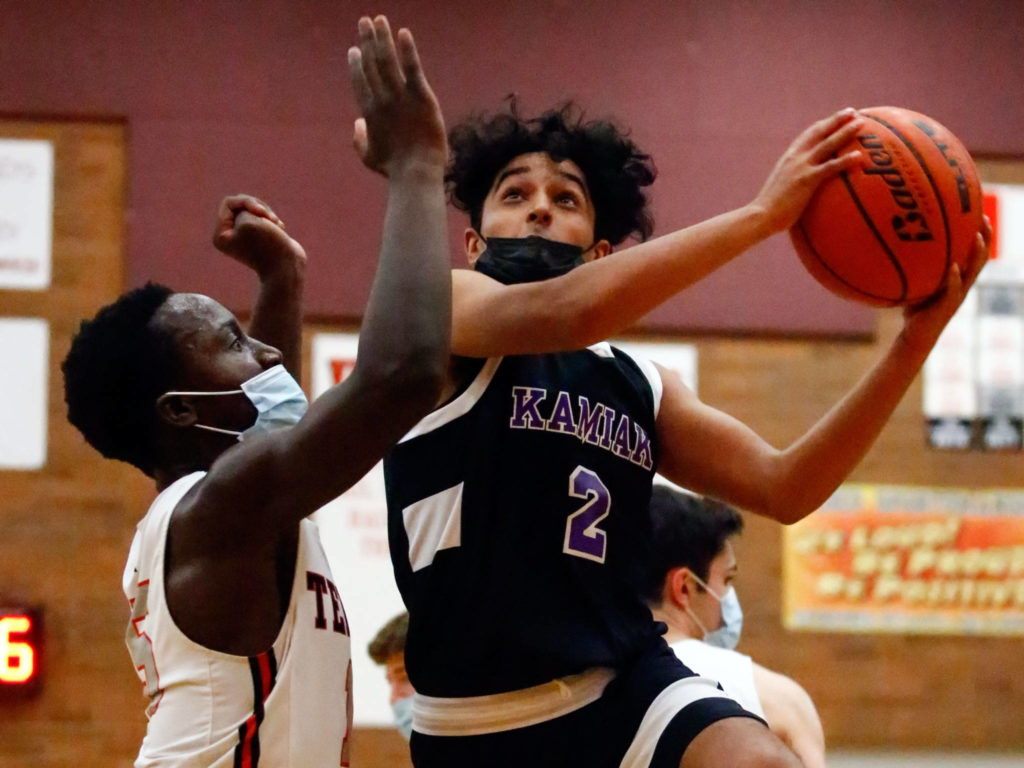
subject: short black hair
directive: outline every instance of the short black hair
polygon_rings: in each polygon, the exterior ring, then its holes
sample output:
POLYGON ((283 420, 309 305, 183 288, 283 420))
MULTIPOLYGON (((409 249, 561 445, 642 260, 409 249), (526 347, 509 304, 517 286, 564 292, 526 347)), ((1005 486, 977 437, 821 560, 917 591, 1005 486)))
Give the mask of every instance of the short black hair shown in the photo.
POLYGON ((92 320, 83 321, 62 364, 68 419, 103 456, 128 462, 152 477, 155 460, 156 399, 170 387, 175 360, 171 339, 151 323, 155 314, 173 292, 170 288, 153 282, 124 294, 113 303, 101 309, 92 320))
POLYGON ((711 561, 722 552, 728 539, 742 531, 744 519, 735 508, 715 500, 678 491, 660 483, 653 486, 649 508, 652 530, 652 548, 648 558, 642 596, 651 605, 660 605, 665 575, 673 568, 686 567, 705 583, 709 575, 711 561))
POLYGON ((449 133, 451 160, 445 177, 452 205, 469 213, 472 226, 480 230, 483 205, 498 173, 516 156, 534 152, 544 152, 556 160, 569 159, 578 165, 585 175, 588 190, 595 209, 595 240, 605 239, 615 246, 631 235, 645 241, 653 232, 654 223, 643 188, 653 183, 657 172, 650 156, 642 152, 626 133, 608 120, 586 121, 582 112, 571 101, 533 118, 521 118, 513 98, 507 111, 490 116, 477 116, 455 126, 449 133))

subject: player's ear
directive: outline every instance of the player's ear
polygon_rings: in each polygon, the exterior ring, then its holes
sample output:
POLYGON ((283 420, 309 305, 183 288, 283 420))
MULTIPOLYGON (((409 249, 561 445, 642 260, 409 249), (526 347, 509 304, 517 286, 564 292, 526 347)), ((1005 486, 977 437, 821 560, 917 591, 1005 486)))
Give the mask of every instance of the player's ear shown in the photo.
POLYGON ((689 569, 686 567, 678 567, 669 571, 666 578, 666 596, 671 603, 681 608, 685 608, 689 605, 692 589, 689 569))
POLYGON ((584 256, 584 261, 587 262, 603 258, 612 252, 612 246, 607 240, 603 239, 596 242, 588 252, 584 256))
POLYGON ((165 422, 176 427, 189 427, 195 424, 198 419, 193 401, 186 396, 169 393, 165 393, 158 398, 156 404, 158 415, 165 422))
POLYGON ((465 250, 468 263, 471 268, 473 268, 477 260, 486 248, 486 241, 474 228, 470 227, 464 231, 465 250))

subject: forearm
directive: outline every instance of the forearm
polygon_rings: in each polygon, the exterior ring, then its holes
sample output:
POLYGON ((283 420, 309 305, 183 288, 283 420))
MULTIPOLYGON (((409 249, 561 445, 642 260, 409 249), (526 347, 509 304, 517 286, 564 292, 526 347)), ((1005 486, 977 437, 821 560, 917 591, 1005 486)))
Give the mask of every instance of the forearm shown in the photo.
POLYGON ((391 171, 379 263, 360 333, 358 360, 364 374, 383 376, 403 375, 418 380, 442 380, 449 353, 450 331, 450 269, 442 164, 434 162, 412 161, 391 171))
POLYGON ((585 347, 627 329, 660 304, 695 283, 772 233, 764 212, 752 204, 583 265, 561 277, 545 281, 503 288, 494 296, 474 297, 455 296, 455 332, 452 350, 457 354, 476 357, 560 351, 585 347))
POLYGON ((305 261, 297 255, 281 259, 272 269, 259 276, 259 286, 248 333, 253 337, 282 351, 284 365, 296 380, 301 380, 302 305, 305 280, 305 261))
POLYGON ((582 331, 594 341, 601 340, 628 327, 668 299, 707 276, 771 234, 764 212, 753 206, 746 206, 712 218, 695 225, 635 246, 579 269, 580 274, 570 289, 576 298, 571 302, 582 307, 585 320, 582 331))
POLYGON ((800 439, 773 459, 778 465, 771 474, 779 479, 764 493, 765 514, 784 523, 796 522, 817 509, 847 477, 868 451, 884 427, 925 361, 928 347, 910 344, 902 334, 883 356, 849 393, 800 439))

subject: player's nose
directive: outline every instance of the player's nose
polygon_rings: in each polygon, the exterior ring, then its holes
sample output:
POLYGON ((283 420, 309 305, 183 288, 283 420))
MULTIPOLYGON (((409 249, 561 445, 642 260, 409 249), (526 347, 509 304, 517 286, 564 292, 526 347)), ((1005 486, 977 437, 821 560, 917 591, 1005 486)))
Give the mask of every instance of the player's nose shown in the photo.
POLYGON ((528 215, 528 222, 544 225, 548 225, 551 221, 551 213, 550 206, 544 201, 540 201, 532 208, 528 215))
POLYGON ((259 363, 264 369, 268 369, 283 362, 283 354, 275 347, 265 344, 261 342, 255 341, 256 347, 256 358, 259 363))

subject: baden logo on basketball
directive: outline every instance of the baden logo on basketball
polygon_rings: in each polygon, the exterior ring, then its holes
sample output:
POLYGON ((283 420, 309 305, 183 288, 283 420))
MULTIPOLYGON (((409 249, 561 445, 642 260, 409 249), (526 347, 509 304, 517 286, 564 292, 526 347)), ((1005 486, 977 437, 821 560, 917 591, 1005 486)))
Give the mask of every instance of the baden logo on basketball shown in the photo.
POLYGON ((896 205, 910 213, 893 215, 891 224, 898 238, 904 241, 926 241, 933 240, 927 221, 920 212, 918 203, 899 169, 894 166, 892 155, 885 150, 885 146, 875 134, 857 135, 856 139, 865 150, 872 165, 864 170, 865 175, 877 175, 885 182, 896 205))

